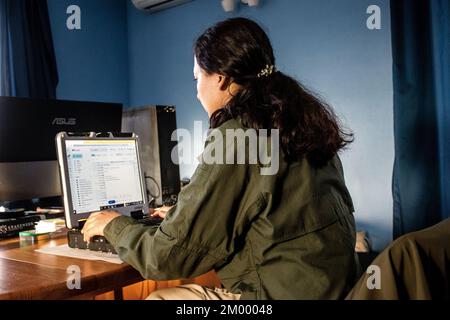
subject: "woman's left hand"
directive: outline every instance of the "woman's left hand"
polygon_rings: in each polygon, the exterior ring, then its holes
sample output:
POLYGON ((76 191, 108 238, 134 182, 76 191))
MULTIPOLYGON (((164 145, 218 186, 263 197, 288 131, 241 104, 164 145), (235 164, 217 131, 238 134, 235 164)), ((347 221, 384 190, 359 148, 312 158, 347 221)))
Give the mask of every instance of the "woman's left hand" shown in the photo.
POLYGON ((172 207, 166 206, 161 207, 156 209, 150 209, 150 216, 153 217, 159 217, 163 219, 166 217, 167 213, 172 207))
POLYGON ((89 242, 93 236, 104 236, 104 230, 107 224, 118 217, 122 215, 114 211, 101 211, 103 212, 98 212, 91 214, 89 218, 86 222, 81 232, 83 235, 85 242, 89 242))

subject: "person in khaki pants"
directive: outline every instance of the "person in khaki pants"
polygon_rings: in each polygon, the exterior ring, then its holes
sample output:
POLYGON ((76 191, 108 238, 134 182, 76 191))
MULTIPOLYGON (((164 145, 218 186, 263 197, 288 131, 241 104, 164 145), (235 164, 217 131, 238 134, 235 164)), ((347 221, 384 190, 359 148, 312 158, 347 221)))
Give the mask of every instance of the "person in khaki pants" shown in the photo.
POLYGON ((371 265, 373 271, 365 273, 347 296, 346 300, 450 300, 450 218, 428 228, 406 234, 394 241, 378 255, 371 265))
POLYGON ((197 40, 194 47, 194 77, 197 82, 197 96, 209 116, 211 129, 199 164, 189 184, 180 192, 177 204, 170 209, 159 227, 142 226, 132 219, 111 211, 102 212, 91 215, 83 230, 86 241, 95 235, 104 235, 115 248, 121 259, 135 268, 147 279, 157 280, 190 279, 215 269, 224 289, 211 289, 190 285, 154 292, 149 299, 337 299, 345 297, 359 277, 359 266, 355 251, 355 227, 352 199, 345 185, 343 169, 338 152, 352 141, 352 135, 344 132, 331 108, 295 80, 277 69, 272 45, 265 31, 254 21, 243 18, 234 18, 220 22, 205 31, 197 40), (221 154, 228 159, 217 159, 221 154))

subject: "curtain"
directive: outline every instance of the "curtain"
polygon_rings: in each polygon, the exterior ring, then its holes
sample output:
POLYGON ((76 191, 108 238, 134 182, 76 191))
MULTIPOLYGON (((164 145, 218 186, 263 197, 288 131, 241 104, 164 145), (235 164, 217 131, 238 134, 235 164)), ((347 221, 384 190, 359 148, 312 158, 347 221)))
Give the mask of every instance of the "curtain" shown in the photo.
POLYGON ((394 215, 394 239, 406 233, 426 228, 449 217, 450 211, 450 39, 450 0, 391 0, 391 13, 394 83, 394 115, 395 159, 393 181, 394 215))
POLYGON ((47 5, 47 0, 0 0, 0 12, 1 80, 1 95, 34 98, 55 98, 58 81, 57 69, 47 5))

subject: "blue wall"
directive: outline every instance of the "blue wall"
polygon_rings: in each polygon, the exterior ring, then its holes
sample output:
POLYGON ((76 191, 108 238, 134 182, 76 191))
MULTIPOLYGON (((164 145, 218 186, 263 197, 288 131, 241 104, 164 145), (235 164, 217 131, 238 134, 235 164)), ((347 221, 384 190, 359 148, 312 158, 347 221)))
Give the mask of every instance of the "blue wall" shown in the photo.
POLYGON ((127 5, 125 0, 48 0, 49 11, 59 74, 60 79, 57 94, 58 99, 81 100, 107 102, 114 102, 128 104, 128 64, 127 13, 127 5), (66 26, 66 21, 69 16, 66 12, 69 5, 78 5, 81 9, 82 30, 69 31, 66 26))
MULTIPOLYGON (((128 7, 129 101, 132 107, 149 104, 172 104, 177 106, 179 128, 193 129, 193 120, 207 121, 206 115, 196 98, 195 86, 192 73, 193 62, 192 49, 193 41, 205 28, 220 20, 237 15, 247 16, 260 22, 268 32, 273 42, 280 70, 292 75, 320 94, 333 106, 345 125, 356 133, 356 141, 347 152, 342 154, 347 183, 355 203, 358 228, 369 231, 376 249, 382 249, 392 238, 392 207, 391 182, 394 153, 393 130, 393 100, 389 5, 388 0, 342 0, 338 1, 320 0, 263 0, 260 8, 244 8, 234 14, 224 13, 218 0, 196 0, 190 3, 152 15, 139 12, 129 2, 128 7), (374 3, 382 8, 382 30, 369 31, 366 26, 366 8, 374 3)), ((191 176, 195 166, 181 166, 182 176, 191 176)), ((196 143, 203 143, 199 138, 196 143)))

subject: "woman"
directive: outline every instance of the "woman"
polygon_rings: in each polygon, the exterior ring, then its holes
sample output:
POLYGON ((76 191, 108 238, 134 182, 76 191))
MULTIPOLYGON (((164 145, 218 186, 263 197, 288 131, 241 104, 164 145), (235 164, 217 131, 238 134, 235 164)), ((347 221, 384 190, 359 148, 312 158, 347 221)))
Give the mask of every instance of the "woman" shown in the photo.
POLYGON ((226 138, 226 130, 279 129, 280 162, 277 172, 271 175, 261 175, 260 164, 200 164, 189 185, 181 191, 177 205, 170 209, 159 228, 149 228, 136 223, 131 219, 112 212, 93 213, 83 229, 86 240, 95 235, 104 235, 114 246, 122 259, 138 270, 146 279, 163 280, 195 277, 212 270, 216 271, 224 287, 216 290, 191 285, 158 291, 149 297, 155 299, 339 299, 346 295, 358 278, 358 262, 354 252, 355 230, 352 201, 345 185, 343 171, 337 153, 350 142, 352 137, 341 130, 332 111, 293 79, 276 70, 272 46, 265 32, 253 21, 241 18, 222 21, 208 30, 196 40, 194 76, 197 82, 198 98, 210 117, 210 125, 226 138))

